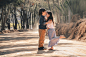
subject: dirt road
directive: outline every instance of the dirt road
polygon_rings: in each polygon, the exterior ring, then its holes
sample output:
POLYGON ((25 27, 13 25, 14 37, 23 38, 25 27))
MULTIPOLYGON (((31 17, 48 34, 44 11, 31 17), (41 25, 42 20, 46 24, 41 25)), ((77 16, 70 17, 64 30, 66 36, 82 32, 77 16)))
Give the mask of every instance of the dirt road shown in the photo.
MULTIPOLYGON (((30 32, 26 31, 28 32, 20 32, 8 33, 0 35, 0 57, 86 57, 86 43, 84 42, 75 41, 71 40, 61 39, 60 40, 58 44, 59 45, 55 45, 54 47, 54 50, 52 51, 46 50, 44 51, 40 50, 42 51, 38 51, 38 38, 39 40, 38 32, 36 31, 28 31, 30 32)), ((47 48, 48 48, 47 45, 48 47, 48 42, 49 42, 48 38, 46 35, 45 41, 45 45, 43 45, 47 48)))

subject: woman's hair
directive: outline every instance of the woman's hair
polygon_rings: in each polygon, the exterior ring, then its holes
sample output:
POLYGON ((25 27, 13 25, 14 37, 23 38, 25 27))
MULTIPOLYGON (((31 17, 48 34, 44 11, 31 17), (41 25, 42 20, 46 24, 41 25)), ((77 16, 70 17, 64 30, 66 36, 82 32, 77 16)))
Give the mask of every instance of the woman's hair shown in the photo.
POLYGON ((40 9, 39 12, 39 16, 43 14, 41 13, 47 10, 44 9, 40 9))
POLYGON ((47 21, 51 19, 54 23, 52 12, 46 12, 51 16, 49 16, 47 21))

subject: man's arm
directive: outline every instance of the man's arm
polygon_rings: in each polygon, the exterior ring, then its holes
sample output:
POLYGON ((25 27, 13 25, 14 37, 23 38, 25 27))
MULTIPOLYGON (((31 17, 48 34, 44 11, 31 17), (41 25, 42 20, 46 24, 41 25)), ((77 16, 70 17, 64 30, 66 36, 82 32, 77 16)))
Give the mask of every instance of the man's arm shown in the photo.
POLYGON ((52 22, 45 22, 43 18, 40 18, 40 25, 46 25, 50 23, 52 22))

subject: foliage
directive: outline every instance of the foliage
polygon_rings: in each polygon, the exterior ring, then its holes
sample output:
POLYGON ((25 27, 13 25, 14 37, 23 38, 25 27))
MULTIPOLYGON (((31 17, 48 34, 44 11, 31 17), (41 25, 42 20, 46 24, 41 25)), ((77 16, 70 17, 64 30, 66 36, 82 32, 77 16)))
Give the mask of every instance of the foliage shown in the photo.
POLYGON ((0 0, 0 7, 7 5, 11 3, 15 4, 16 6, 21 5, 19 4, 23 1, 21 0, 0 0))
POLYGON ((85 3, 86 5, 86 0, 65 0, 64 5, 65 8, 68 8, 69 7, 73 14, 79 14, 82 18, 83 16, 83 12, 85 12, 86 10, 85 3))

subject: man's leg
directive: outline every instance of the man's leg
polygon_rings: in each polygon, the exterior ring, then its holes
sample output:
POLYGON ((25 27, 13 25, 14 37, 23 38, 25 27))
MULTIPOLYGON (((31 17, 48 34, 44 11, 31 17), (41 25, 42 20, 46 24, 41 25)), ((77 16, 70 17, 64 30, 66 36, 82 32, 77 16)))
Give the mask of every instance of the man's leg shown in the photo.
POLYGON ((43 47, 45 38, 46 29, 39 29, 39 38, 40 36, 39 41, 39 48, 42 47, 43 47))

